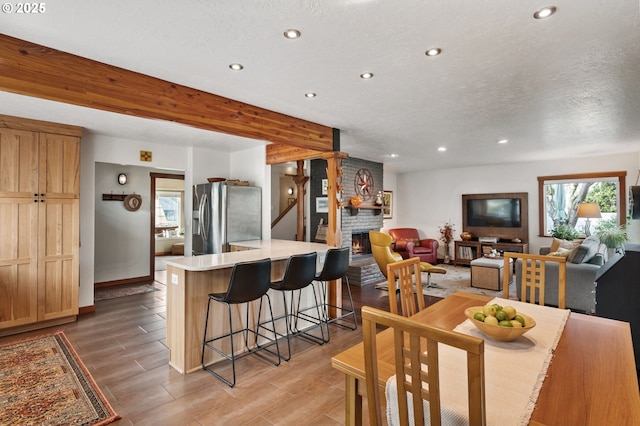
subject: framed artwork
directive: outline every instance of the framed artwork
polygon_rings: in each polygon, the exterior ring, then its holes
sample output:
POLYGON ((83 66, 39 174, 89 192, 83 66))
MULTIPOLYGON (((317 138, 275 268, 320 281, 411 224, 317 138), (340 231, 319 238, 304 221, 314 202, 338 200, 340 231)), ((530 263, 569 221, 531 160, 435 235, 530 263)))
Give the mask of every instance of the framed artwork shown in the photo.
POLYGON ((316 213, 328 213, 328 197, 316 197, 316 213))
POLYGON ((328 193, 328 179, 322 179, 322 195, 327 195, 328 193))
POLYGON ((385 190, 384 192, 383 190, 383 198, 384 202, 383 206, 383 218, 386 219, 390 219, 392 218, 393 210, 393 193, 394 192, 385 190))

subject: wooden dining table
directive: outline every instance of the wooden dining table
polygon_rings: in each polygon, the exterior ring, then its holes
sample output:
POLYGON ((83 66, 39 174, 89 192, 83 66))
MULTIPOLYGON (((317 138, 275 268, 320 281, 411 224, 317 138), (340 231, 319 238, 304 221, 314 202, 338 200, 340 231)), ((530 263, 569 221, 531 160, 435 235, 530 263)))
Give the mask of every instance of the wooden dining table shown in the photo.
MULTIPOLYGON (((640 394, 629 323, 571 312, 554 353, 530 420, 530 425, 640 425, 640 394)), ((332 367, 346 374, 346 425, 362 425, 362 395, 366 393, 363 342, 352 347, 332 357, 332 367)), ((450 330, 466 320, 464 310, 468 307, 482 305, 490 301, 490 297, 458 291, 411 317, 417 321, 450 330)), ((384 389, 387 379, 394 374, 393 341, 392 330, 384 330, 377 334, 377 346, 386 350, 378 350, 379 385, 384 389)))

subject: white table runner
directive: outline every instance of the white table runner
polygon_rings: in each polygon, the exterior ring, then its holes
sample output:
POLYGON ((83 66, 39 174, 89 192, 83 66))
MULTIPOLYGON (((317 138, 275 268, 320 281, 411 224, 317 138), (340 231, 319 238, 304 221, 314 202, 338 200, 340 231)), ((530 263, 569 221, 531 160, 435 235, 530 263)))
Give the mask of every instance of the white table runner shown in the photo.
MULTIPOLYGON (((485 337, 468 319, 456 327, 455 331, 485 339, 485 380, 487 425, 526 425, 529 421, 554 351, 563 332, 570 311, 536 305, 510 300, 495 298, 489 304, 497 303, 503 306, 513 306, 517 312, 522 312, 534 318, 537 326, 512 342, 498 342, 485 337)), ((440 370, 441 402, 443 409, 443 425, 453 425, 468 424, 468 407, 466 371, 466 352, 441 344, 439 348, 440 370)), ((387 417, 390 425, 398 425, 399 421, 395 375, 387 383, 386 393, 387 401, 387 417)), ((428 414, 428 405, 424 410, 428 414)))

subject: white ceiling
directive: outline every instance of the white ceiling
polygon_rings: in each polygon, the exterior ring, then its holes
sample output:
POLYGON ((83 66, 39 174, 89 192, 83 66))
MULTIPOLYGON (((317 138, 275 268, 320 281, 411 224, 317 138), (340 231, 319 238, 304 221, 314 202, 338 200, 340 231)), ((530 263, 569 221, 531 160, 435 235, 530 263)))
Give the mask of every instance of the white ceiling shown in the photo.
MULTIPOLYGON (((0 26, 2 33, 342 130, 341 150, 354 157, 385 163, 386 170, 397 172, 640 151, 640 2, 636 0, 516 0, 187 0, 60 0, 45 3, 46 12, 36 15, 0 13, 0 26), (534 11, 549 4, 557 5, 558 13, 545 20, 533 20, 534 11), (290 28, 298 28, 303 34, 299 40, 285 40, 283 31, 290 28), (440 56, 429 58, 423 53, 432 46, 444 49, 440 56), (232 72, 227 65, 236 62, 244 64, 243 71, 232 72), (361 81, 359 74, 373 71, 374 79, 361 81), (305 92, 317 92, 317 98, 305 99, 305 92), (497 139, 509 139, 507 145, 497 145, 497 139), (444 153, 436 151, 440 145, 448 148, 444 153)), ((144 120, 0 92, 0 113, 80 125, 96 133, 127 138, 202 145, 215 144, 230 150, 243 149, 261 143, 153 120, 144 120)))

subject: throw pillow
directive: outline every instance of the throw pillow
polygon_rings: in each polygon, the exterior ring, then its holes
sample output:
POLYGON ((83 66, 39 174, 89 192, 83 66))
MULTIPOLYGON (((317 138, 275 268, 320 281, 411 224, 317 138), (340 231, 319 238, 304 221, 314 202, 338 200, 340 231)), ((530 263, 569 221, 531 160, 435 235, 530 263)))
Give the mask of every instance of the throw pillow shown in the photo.
POLYGON ((599 239, 595 236, 590 236, 581 243, 569 256, 567 260, 572 263, 586 263, 590 260, 597 254, 600 243, 599 239))
POLYGON ((561 248, 571 250, 580 244, 580 243, 581 242, 564 240, 556 238, 553 238, 553 240, 550 248, 550 252, 557 252, 559 248, 561 248))
POLYGON ((551 256, 568 258, 570 254, 571 254, 573 250, 566 249, 562 248, 558 248, 558 250, 554 252, 551 252, 547 255, 551 256))

